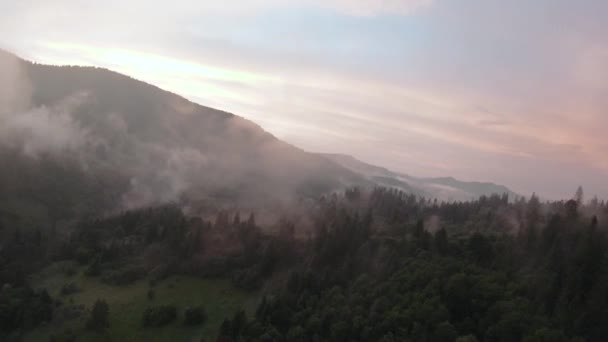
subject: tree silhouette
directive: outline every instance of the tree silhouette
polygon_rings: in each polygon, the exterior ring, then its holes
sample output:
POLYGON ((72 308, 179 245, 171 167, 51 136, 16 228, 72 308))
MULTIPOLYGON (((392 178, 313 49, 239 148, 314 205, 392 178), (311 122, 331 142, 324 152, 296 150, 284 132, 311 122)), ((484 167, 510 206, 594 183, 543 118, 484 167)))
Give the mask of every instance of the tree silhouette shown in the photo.
POLYGON ((90 317, 86 325, 88 330, 102 331, 109 327, 109 307, 105 300, 98 299, 94 304, 90 317))
POLYGON ((584 198, 584 191, 582 187, 583 186, 579 186, 575 194, 574 200, 577 202, 578 206, 580 206, 583 204, 584 198))

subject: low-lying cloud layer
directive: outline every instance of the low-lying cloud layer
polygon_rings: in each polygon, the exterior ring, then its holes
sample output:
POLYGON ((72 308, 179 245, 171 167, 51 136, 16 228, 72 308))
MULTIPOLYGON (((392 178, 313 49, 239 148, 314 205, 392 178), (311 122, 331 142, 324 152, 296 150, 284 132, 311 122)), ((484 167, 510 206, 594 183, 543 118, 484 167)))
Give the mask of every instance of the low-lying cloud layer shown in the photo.
POLYGON ((87 133, 73 119, 70 113, 73 109, 86 99, 86 94, 76 94, 59 102, 51 107, 44 106, 34 107, 31 103, 31 86, 27 77, 18 60, 10 56, 0 56, 0 74, 3 75, 0 81, 0 143, 19 149, 28 156, 35 157, 42 153, 62 153, 76 150, 85 144, 87 133))
POLYGON ((203 170, 206 165, 206 157, 199 151, 189 148, 172 148, 161 143, 147 143, 129 136, 129 128, 123 116, 116 113, 96 113, 99 119, 94 126, 78 114, 79 107, 88 107, 95 100, 85 91, 76 91, 51 103, 37 106, 32 102, 32 85, 24 65, 14 56, 0 55, 0 73, 4 76, 0 82, 0 147, 16 150, 28 158, 38 158, 42 156, 54 158, 67 156, 76 159, 85 172, 94 164, 102 164, 130 178, 130 189, 125 189, 124 205, 128 207, 140 206, 158 202, 175 201, 184 193, 196 178, 195 173, 203 170))
POLYGON ((273 208, 343 187, 354 182, 365 184, 363 179, 319 156, 306 153, 278 140, 253 123, 231 114, 199 106, 183 98, 123 75, 96 68, 43 66, 21 61, 9 54, 0 53, 0 74, 7 76, 0 85, 0 98, 3 106, 0 112, 0 155, 19 164, 2 175, 4 183, 10 178, 26 190, 16 190, 15 196, 29 197, 32 191, 58 197, 56 186, 65 186, 76 192, 107 186, 110 197, 123 196, 112 205, 121 209, 174 201, 207 209, 224 205, 250 209, 267 206, 273 208), (35 180, 37 187, 28 188, 28 167, 44 174, 49 167, 49 177, 35 180))

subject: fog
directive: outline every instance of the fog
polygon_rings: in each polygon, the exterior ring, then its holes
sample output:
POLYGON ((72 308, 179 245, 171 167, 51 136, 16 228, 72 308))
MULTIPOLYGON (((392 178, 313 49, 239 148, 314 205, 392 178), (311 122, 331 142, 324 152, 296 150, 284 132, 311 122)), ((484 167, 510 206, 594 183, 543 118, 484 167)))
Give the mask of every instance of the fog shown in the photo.
POLYGON ((0 73, 4 75, 1 89, 0 144, 5 148, 19 151, 24 158, 68 158, 77 162, 81 171, 99 177, 117 178, 116 188, 127 184, 125 189, 115 189, 123 194, 117 208, 127 209, 169 202, 185 203, 191 210, 210 211, 226 206, 236 209, 271 207, 277 211, 309 196, 313 197, 362 180, 352 173, 320 157, 302 151, 278 140, 254 124, 236 116, 196 105, 184 99, 133 79, 102 69, 71 67, 54 67, 32 64, 7 54, 3 56, 0 73))
POLYGON ((0 143, 19 149, 25 154, 31 157, 35 157, 42 153, 56 153, 74 151, 84 146, 87 141, 87 133, 73 118, 71 114, 73 108, 82 104, 86 99, 87 95, 83 93, 77 93, 49 106, 33 106, 31 102, 31 84, 22 64, 15 56, 0 54, 0 72, 3 76, 0 80, 0 143))
POLYGON ((459 179, 501 183, 522 194, 540 193, 541 197, 559 199, 567 196, 580 183, 602 198, 608 197, 606 147, 603 130, 607 125, 606 104, 607 47, 605 42, 607 1, 592 0, 582 2, 542 0, 531 2, 475 1, 296 1, 268 0, 212 4, 202 0, 146 6, 146 15, 132 25, 144 1, 99 3, 70 0, 45 4, 29 1, 0 4, 0 31, 11 32, 0 39, 0 44, 39 62, 104 66, 166 88, 202 104, 241 115, 258 123, 281 139, 309 151, 348 154, 371 163, 421 177, 453 176, 459 179))
MULTIPOLYGON (((18 147, 28 156, 35 157, 42 153, 49 153, 53 154, 66 152, 75 151, 84 146, 87 140, 87 132, 74 121, 69 113, 70 104, 66 108, 60 103, 58 107, 49 108, 45 107, 37 107, 24 112, 17 111, 9 113, 2 118, 0 132, 0 138, 4 144, 11 145, 18 147)), ((75 99, 66 99, 66 102, 70 102, 75 99)))

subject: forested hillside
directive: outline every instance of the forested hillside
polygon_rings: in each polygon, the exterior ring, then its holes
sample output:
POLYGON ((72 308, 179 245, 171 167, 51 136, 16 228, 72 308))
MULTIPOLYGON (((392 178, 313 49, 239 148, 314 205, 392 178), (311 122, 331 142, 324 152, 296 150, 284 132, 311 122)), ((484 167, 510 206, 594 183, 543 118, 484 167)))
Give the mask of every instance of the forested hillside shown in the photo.
POLYGON ((51 66, 32 63, 0 50, 0 164, 0 223, 34 229, 47 229, 93 213, 99 215, 131 208, 175 202, 181 202, 202 213, 232 206, 255 208, 278 206, 311 198, 348 186, 371 184, 360 176, 320 156, 306 152, 277 139, 255 124, 235 115, 195 104, 181 97, 135 79, 102 68, 67 66, 51 66))
POLYGON ((356 194, 344 203, 330 202, 324 207, 318 233, 308 246, 307 261, 293 270, 280 294, 265 296, 251 321, 245 325, 236 317, 223 323, 221 333, 233 340, 240 335, 246 340, 328 341, 603 341, 607 333, 608 256, 604 222, 607 207, 596 202, 583 208, 574 200, 540 206, 537 198, 509 205, 507 199, 496 196, 469 203, 436 205, 397 192, 378 189, 373 192, 363 211, 356 210, 361 200, 356 194), (585 215, 589 210, 603 217, 585 215))
POLYGON ((259 226, 254 213, 219 211, 213 221, 186 215, 174 205, 128 211, 112 217, 86 219, 74 224, 68 232, 22 232, 14 229, 2 250, 0 281, 5 284, 0 296, 2 335, 8 338, 54 336, 55 340, 104 337, 118 341, 135 332, 154 341, 154 331, 195 339, 235 341, 602 341, 608 332, 608 241, 606 237, 608 207, 604 202, 575 200, 542 204, 536 197, 509 203, 507 195, 484 197, 472 202, 454 203, 439 202, 380 187, 368 192, 357 188, 321 198, 305 211, 308 220, 284 217, 271 226, 259 226), (193 282, 230 279, 224 290, 250 298, 223 310, 210 298, 186 305, 167 288, 183 288, 186 296, 195 296, 193 282), (133 326, 125 328, 117 317, 123 317, 126 306, 112 294, 132 293, 134 311, 129 311, 133 326))
POLYGON ((608 342, 608 83, 608 0, 575 1, 324 0, 166 1, 0 0, 0 342, 608 342))
POLYGON ((582 188, 568 201, 542 202, 534 195, 528 200, 492 183, 461 182, 451 178, 413 178, 342 156, 325 156, 304 152, 279 140, 252 123, 231 114, 204 107, 150 85, 104 69, 37 65, 0 51, 0 197, 0 340, 5 341, 271 341, 495 341, 499 342, 604 341, 608 333, 608 204, 595 199, 585 201, 582 188))

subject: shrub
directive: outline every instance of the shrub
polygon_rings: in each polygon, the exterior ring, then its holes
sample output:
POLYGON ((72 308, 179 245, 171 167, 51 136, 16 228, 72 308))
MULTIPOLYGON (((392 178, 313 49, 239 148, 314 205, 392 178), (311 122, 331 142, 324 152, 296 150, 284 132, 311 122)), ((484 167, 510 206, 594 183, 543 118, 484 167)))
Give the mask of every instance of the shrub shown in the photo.
POLYGON ((203 306, 198 306, 194 307, 189 307, 185 309, 184 316, 184 324, 190 326, 199 325, 205 323, 207 319, 207 315, 205 310, 203 306))
POLYGON ((86 312, 84 305, 67 305, 65 306, 64 306, 60 309, 56 309, 55 312, 58 319, 65 320, 71 320, 79 318, 86 312))
POLYGON ((54 334, 50 335, 50 342, 72 342, 76 341, 77 335, 76 337, 76 333, 69 328, 67 328, 58 334, 54 334))
POLYGON ((170 275, 170 271, 169 267, 165 264, 163 264, 158 266, 151 270, 149 274, 151 282, 152 281, 157 282, 161 280, 165 279, 170 275))
POLYGON ((144 312, 142 322, 144 327, 158 327, 163 326, 169 324, 174 321, 177 317, 177 307, 170 305, 164 305, 162 306, 156 306, 147 308, 144 312))
POLYGON ((60 263, 59 269, 61 273, 67 276, 67 277, 71 277, 75 275, 77 272, 77 266, 74 262, 70 261, 67 261, 60 263))
POLYGON ((77 286, 75 282, 69 282, 71 283, 67 283, 62 286, 60 291, 61 295, 65 296, 80 292, 80 288, 77 286))
POLYGON ((104 282, 111 285, 125 285, 130 284, 140 279, 145 275, 145 271, 140 267, 136 265, 128 265, 119 269, 106 272, 103 273, 101 279, 104 282))
POLYGON ((75 257, 78 262, 80 265, 84 265, 88 263, 92 257, 94 253, 90 250, 86 248, 81 246, 82 247, 78 247, 75 253, 75 257))
POLYGON ((103 300, 97 300, 94 305, 89 319, 86 324, 87 329, 92 330, 101 331, 109 326, 109 307, 107 303, 103 300))
POLYGON ((102 268, 101 262, 99 258, 95 258, 91 263, 85 270, 84 274, 89 277, 99 276, 101 274, 102 268))
POLYGON ((259 267, 252 267, 244 270, 235 271, 231 277, 232 283, 235 287, 248 291, 258 290, 263 284, 263 279, 259 269, 259 267))

